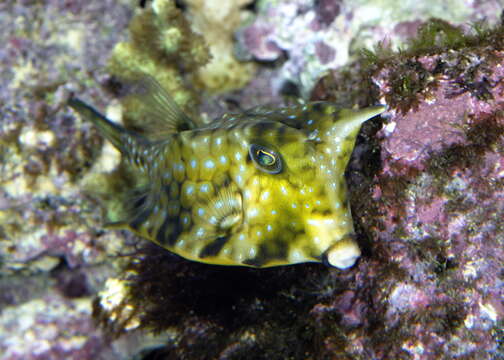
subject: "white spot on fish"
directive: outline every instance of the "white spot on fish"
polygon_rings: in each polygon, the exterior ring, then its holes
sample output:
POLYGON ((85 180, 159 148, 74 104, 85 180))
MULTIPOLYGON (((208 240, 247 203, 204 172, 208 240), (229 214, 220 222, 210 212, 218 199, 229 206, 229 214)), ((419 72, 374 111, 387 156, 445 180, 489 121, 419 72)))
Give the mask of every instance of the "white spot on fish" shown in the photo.
POLYGON ((174 170, 177 171, 181 171, 181 172, 185 170, 185 167, 183 163, 174 163, 174 170))
POLYGON ((209 160, 205 161, 205 167, 209 169, 211 169, 215 167, 215 164, 213 160, 209 160))
POLYGON ((236 175, 235 181, 240 185, 243 185, 243 177, 240 175, 236 175))
POLYGON ((250 200, 252 196, 252 193, 250 189, 246 189, 244 192, 244 198, 248 200, 250 200))
POLYGON ((301 252, 300 254, 299 250, 293 250, 291 253, 291 259, 294 261, 301 261, 302 259, 301 252))

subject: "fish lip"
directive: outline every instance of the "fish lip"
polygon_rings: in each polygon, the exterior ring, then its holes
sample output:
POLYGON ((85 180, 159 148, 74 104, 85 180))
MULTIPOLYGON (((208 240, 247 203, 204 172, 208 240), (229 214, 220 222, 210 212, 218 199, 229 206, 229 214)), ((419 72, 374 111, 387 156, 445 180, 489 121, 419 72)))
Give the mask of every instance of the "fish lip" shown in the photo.
POLYGON ((357 261, 361 255, 361 251, 358 245, 353 236, 350 235, 338 241, 328 248, 322 255, 322 262, 327 266, 331 267, 335 267, 339 269, 344 270, 351 268, 357 261))

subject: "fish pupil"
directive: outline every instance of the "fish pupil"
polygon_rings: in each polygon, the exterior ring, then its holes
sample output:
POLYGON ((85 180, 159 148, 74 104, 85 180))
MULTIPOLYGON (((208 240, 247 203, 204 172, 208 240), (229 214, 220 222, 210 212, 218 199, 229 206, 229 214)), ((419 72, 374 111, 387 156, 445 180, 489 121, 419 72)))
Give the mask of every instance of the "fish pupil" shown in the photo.
POLYGON ((271 166, 275 164, 276 160, 274 155, 270 153, 263 150, 258 150, 256 154, 258 160, 261 165, 266 166, 271 166))

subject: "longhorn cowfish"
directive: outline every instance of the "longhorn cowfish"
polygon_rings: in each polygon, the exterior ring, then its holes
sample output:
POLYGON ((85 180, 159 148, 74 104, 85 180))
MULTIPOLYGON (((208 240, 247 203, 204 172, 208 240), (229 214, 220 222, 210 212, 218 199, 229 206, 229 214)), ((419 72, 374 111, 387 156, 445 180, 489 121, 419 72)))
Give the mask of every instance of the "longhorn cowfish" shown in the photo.
POLYGON ((111 121, 77 98, 70 99, 69 105, 98 128, 100 133, 120 151, 124 160, 148 179, 142 188, 142 196, 131 202, 126 220, 114 224, 116 228, 128 229, 139 236, 187 259, 212 264, 263 267, 309 262, 324 262, 341 269, 351 267, 361 254, 355 239, 344 174, 358 132, 362 123, 384 111, 383 105, 358 110, 340 109, 330 102, 316 102, 276 109, 257 108, 238 114, 228 114, 206 125, 182 112, 174 101, 154 79, 148 77, 138 82, 135 96, 146 105, 148 118, 155 127, 144 134, 131 131, 111 121))

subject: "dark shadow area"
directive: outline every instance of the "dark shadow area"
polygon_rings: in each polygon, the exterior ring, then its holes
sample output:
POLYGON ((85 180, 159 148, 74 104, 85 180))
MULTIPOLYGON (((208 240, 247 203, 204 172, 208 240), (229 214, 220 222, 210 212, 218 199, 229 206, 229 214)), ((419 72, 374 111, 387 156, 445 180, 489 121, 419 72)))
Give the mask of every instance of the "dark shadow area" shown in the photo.
MULTIPOLYGON (((307 276, 317 274, 321 277, 330 270, 320 264, 309 264, 261 269, 211 265, 189 261, 150 244, 145 250, 145 254, 140 262, 131 264, 131 268, 138 274, 135 278, 131 293, 134 299, 149 309, 144 319, 145 325, 159 330, 179 322, 184 315, 190 313, 199 317, 208 318, 229 330, 257 321, 272 309, 262 309, 261 301, 268 301, 268 306, 278 307, 275 314, 280 316, 290 302, 288 294, 295 289, 303 288, 302 283, 307 276), (167 313, 162 310, 167 307, 172 310, 167 313)), ((304 298, 304 303, 295 305, 305 308, 310 306, 311 302, 304 298)))
MULTIPOLYGON (((186 260, 154 245, 148 244, 132 262, 128 269, 133 272, 127 303, 135 308, 141 319, 141 328, 158 333, 175 328, 181 337, 177 341, 146 355, 146 359, 176 359, 183 358, 200 359, 219 358, 221 352, 230 351, 229 359, 257 359, 257 353, 263 353, 267 359, 303 359, 308 354, 316 354, 324 337, 319 331, 311 312, 315 305, 321 302, 321 288, 328 284, 327 278, 334 278, 335 270, 320 264, 303 264, 262 269, 209 265, 186 260), (253 339, 247 342, 242 339, 243 334, 253 334, 253 339)), ((94 316, 112 337, 121 336, 122 328, 114 327, 95 301, 94 316)), ((349 281, 354 278, 355 272, 341 272, 342 278, 334 283, 333 290, 347 287, 349 281)))

